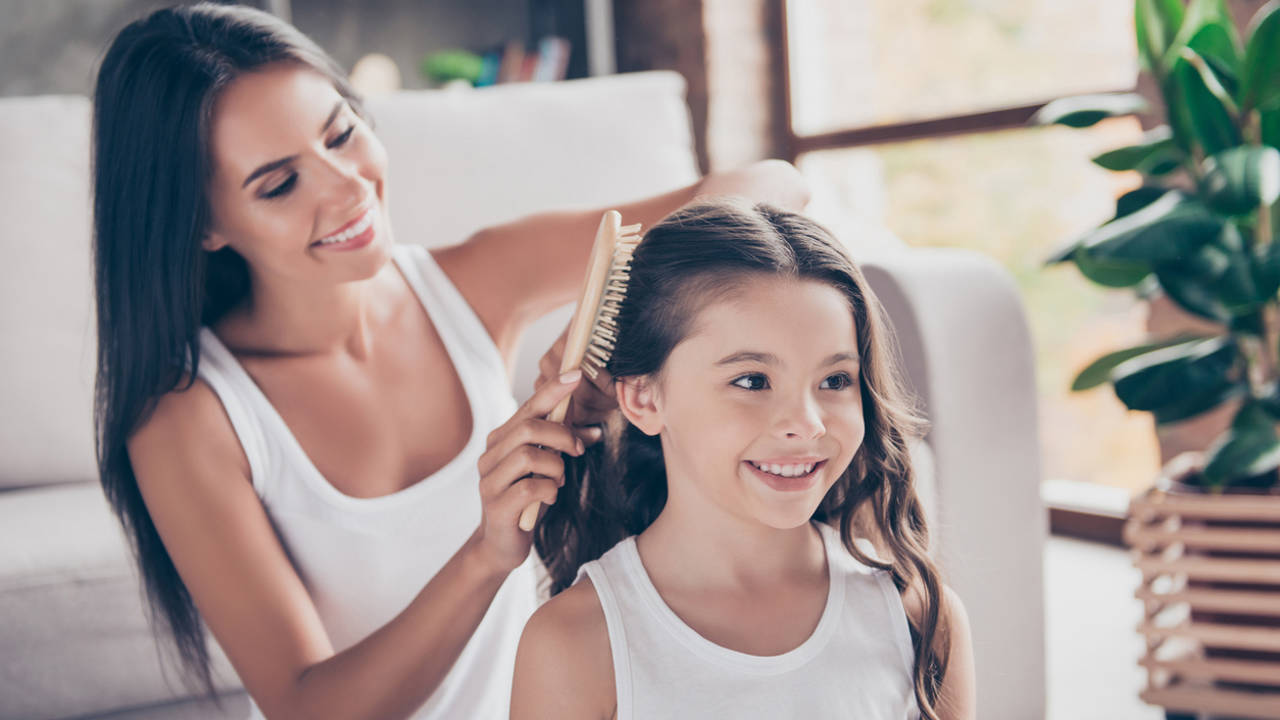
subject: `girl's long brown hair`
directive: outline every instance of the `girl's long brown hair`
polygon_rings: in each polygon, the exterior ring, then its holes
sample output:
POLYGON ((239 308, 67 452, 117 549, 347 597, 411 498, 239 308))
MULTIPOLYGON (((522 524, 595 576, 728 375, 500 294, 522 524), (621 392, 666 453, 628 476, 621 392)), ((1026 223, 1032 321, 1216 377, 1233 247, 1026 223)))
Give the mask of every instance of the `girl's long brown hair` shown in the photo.
MULTIPOLYGON (((684 207, 650 229, 634 254, 627 294, 618 317, 618 340, 607 368, 615 379, 650 375, 660 371, 672 349, 684 338, 697 307, 761 274, 824 282, 842 292, 851 306, 861 361, 860 382, 866 431, 862 445, 822 502, 812 518, 838 528, 844 545, 858 562, 890 572, 900 593, 914 586, 922 590, 920 621, 909 617, 915 654, 913 673, 915 697, 925 719, 937 720, 937 704, 951 639, 940 636, 943 581, 928 553, 929 533, 917 491, 907 441, 922 436, 926 427, 898 373, 893 340, 878 303, 857 266, 829 231, 806 217, 767 206, 716 201, 684 207), (870 540, 887 559, 883 561, 866 555, 853 543, 855 533, 870 540)), ((644 532, 666 503, 666 475, 659 438, 645 435, 615 414, 606 427, 605 439, 579 458, 566 458, 565 485, 535 531, 535 544, 549 572, 553 595, 572 584, 581 565, 597 558, 624 537, 644 532)))

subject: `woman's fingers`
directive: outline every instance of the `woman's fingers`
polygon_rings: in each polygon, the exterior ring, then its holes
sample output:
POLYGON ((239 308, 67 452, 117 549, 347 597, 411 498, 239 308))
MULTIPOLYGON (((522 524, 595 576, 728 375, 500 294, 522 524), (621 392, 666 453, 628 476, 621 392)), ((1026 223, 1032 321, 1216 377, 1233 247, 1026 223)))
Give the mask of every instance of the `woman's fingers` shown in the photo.
POLYGON ((550 382, 539 388, 524 404, 520 406, 508 421, 491 432, 487 439, 487 448, 491 449, 501 443, 503 439, 528 419, 541 419, 546 417, 562 399, 570 395, 581 380, 581 371, 575 370, 560 376, 557 382, 550 382))
POLYGON ((496 497, 512 485, 529 475, 540 476, 550 479, 558 485, 562 482, 564 471, 564 462, 559 452, 536 447, 532 445, 521 445, 501 459, 495 467, 481 478, 480 489, 482 497, 496 497))
POLYGON ((554 504, 562 482, 548 477, 530 476, 521 479, 509 487, 491 503, 490 507, 495 521, 502 523, 504 527, 516 528, 520 516, 526 508, 536 503, 546 505, 554 504))
POLYGON ((530 419, 524 421, 498 440, 497 444, 488 449, 478 461, 478 468, 482 476, 489 473, 500 461, 522 445, 541 446, 545 448, 571 455, 580 455, 584 449, 584 441, 579 439, 571 429, 562 424, 540 419, 530 419))
POLYGON ((546 382, 560 374, 560 367, 567 338, 568 330, 567 326, 548 350, 539 360, 539 376, 535 382, 535 391, 543 386, 546 382))

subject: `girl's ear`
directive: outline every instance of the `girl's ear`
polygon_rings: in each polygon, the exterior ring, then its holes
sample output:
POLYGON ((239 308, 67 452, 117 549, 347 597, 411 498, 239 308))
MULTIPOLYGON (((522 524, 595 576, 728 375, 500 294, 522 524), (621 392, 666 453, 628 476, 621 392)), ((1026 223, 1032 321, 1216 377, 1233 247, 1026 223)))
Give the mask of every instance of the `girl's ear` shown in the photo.
POLYGON ((654 436, 658 435, 664 427, 656 402, 656 388, 648 377, 629 377, 615 381, 615 389, 619 408, 627 420, 647 435, 654 436))

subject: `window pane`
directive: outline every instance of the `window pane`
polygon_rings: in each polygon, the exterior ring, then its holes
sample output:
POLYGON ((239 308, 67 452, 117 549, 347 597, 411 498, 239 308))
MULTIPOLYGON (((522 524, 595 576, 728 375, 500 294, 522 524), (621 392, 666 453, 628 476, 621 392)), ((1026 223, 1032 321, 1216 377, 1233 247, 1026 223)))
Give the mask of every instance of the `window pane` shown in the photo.
POLYGON ((974 112, 1046 100, 1064 95, 1132 87, 1138 75, 1131 2, 1116 0, 1074 0, 1067 2, 1016 0, 787 0, 793 125, 799 135, 974 112))
POLYGON ((1034 340, 1045 478, 1093 481, 1135 491, 1149 486, 1159 467, 1151 415, 1126 411, 1108 385, 1082 394, 1068 391, 1073 377, 1090 362, 1106 352, 1139 343, 1144 336, 1145 311, 1128 291, 1105 291, 1082 278, 1073 265, 1045 268, 1042 261, 1063 242, 1113 216, 1115 196, 1137 185, 1138 177, 1107 172, 1090 163, 1090 156, 1135 141, 1142 132, 1134 119, 1106 121, 1087 131, 1058 128, 1029 129, 807 154, 798 161, 815 194, 811 212, 852 245, 872 255, 876 247, 901 242, 878 228, 883 227, 909 245, 964 247, 992 256, 1010 272, 1019 286, 1034 340))

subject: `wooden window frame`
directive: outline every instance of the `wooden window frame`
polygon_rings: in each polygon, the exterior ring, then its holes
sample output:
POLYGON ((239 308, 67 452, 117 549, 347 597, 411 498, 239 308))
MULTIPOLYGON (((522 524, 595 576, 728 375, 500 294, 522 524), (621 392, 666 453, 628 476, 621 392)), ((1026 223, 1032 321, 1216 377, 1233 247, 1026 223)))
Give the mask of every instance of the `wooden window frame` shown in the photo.
MULTIPOLYGON (((973 112, 899 122, 849 128, 810 135, 798 135, 794 129, 790 74, 790 41, 788 23, 788 0, 770 0, 777 30, 774 40, 776 57, 774 78, 777 137, 776 144, 782 157, 795 164, 803 153, 983 133, 1009 129, 1025 129, 1030 118, 1054 98, 1021 105, 999 107, 973 112)), ((1076 499, 1063 500, 1060 496, 1046 500, 1051 533, 1095 541, 1123 547, 1122 530, 1125 516, 1114 508, 1091 504, 1088 493, 1081 492, 1076 499)), ((1100 89, 1095 92, 1138 92, 1137 85, 1129 87, 1100 89)))

